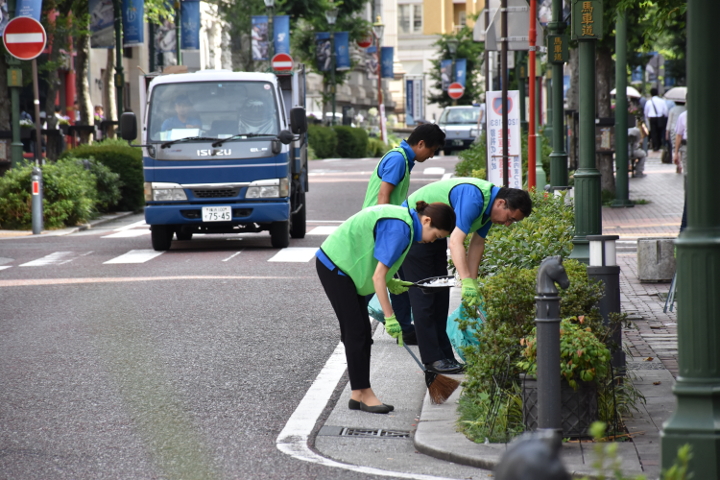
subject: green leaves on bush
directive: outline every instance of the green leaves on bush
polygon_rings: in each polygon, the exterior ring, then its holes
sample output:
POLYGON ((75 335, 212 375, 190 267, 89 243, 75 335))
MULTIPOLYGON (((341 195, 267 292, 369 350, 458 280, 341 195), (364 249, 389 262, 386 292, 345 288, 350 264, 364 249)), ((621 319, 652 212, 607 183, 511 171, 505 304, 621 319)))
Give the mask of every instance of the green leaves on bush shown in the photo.
POLYGON ((335 155, 338 140, 336 132, 333 128, 318 125, 308 125, 308 133, 309 145, 313 150, 316 156, 321 159, 326 158, 331 158, 337 156, 335 155))
MULTIPOLYGON (((74 159, 65 159, 42 166, 43 198, 43 221, 46 228, 60 228, 64 226, 72 226, 90 219, 95 214, 97 201, 96 176, 80 162, 74 159)), ((9 229, 30 229, 32 225, 32 205, 31 184, 32 164, 25 164, 8 171, 0 180, 0 226, 9 229)))
POLYGON ((371 143, 367 133, 364 129, 341 125, 337 125, 333 127, 318 125, 309 125, 308 132, 310 146, 317 158, 362 158, 368 156, 381 156, 390 148, 385 146, 381 141, 375 140, 371 143))
POLYGON ((115 140, 89 145, 82 145, 76 148, 65 151, 61 158, 75 157, 81 159, 93 159, 106 166, 113 172, 119 175, 121 197, 116 203, 107 207, 109 210, 132 211, 138 211, 145 206, 144 195, 142 153, 141 148, 131 147, 115 140))
POLYGON ((361 158, 366 157, 368 145, 368 134, 364 129, 341 125, 333 127, 336 133, 338 140, 336 150, 338 158, 361 158))
POLYGON ((369 138, 368 140, 367 157, 378 158, 382 157, 391 148, 380 139, 378 138, 369 138))

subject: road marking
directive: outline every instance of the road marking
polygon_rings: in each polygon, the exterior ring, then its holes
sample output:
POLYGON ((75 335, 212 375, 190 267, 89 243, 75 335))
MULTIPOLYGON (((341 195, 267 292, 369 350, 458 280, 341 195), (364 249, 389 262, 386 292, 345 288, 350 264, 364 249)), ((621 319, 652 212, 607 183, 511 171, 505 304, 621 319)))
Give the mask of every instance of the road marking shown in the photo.
POLYGON ((326 236, 331 234, 339 227, 335 226, 319 226, 314 228, 306 233, 308 235, 326 235, 326 236))
POLYGON ((452 177, 453 177, 453 173, 447 173, 442 176, 441 180, 446 180, 452 177))
POLYGON ((238 255, 242 252, 242 250, 235 253, 229 257, 221 261, 226 262, 238 255))
POLYGON ((187 280, 281 280, 285 281, 292 280, 308 280, 316 277, 256 276, 221 276, 199 275, 197 276, 169 276, 147 277, 110 277, 74 278, 36 279, 0 280, 0 287, 33 286, 60 285, 101 283, 118 283, 160 281, 187 280))
POLYGON ((67 251, 62 251, 60 252, 54 252, 41 258, 19 265, 22 267, 31 267, 51 265, 55 264, 59 264, 65 260, 71 255, 75 252, 67 251))
POLYGON ((125 238, 136 237, 144 235, 149 235, 151 230, 147 229, 140 230, 138 229, 134 229, 132 230, 125 230, 114 233, 109 235, 103 236, 100 238, 125 238))
POLYGON ((131 264, 144 263, 164 253, 163 250, 159 252, 151 249, 142 249, 138 250, 132 250, 118 257, 117 257, 102 263, 107 264, 131 264))
POLYGON ((0 270, 2 270, 7 269, 12 267, 10 266, 0 266, 0 270))
POLYGON ((123 231, 132 229, 136 227, 143 226, 146 228, 150 228, 149 227, 144 220, 143 220, 112 230, 115 231, 123 231))
POLYGON ((289 247, 281 250, 275 255, 268 260, 268 262, 292 262, 305 263, 310 261, 315 255, 318 249, 315 247, 289 247))
POLYGON ((328 467, 332 467, 374 475, 423 480, 451 480, 446 478, 428 475, 389 471, 377 468, 345 464, 322 456, 310 449, 308 443, 310 435, 336 387, 346 369, 346 362, 344 345, 339 343, 290 418, 276 440, 276 446, 282 452, 294 458, 328 467))
POLYGON ((423 170, 423 174, 428 175, 444 175, 445 173, 445 168, 439 167, 428 167, 423 170))
POLYGON ((77 258, 83 257, 91 254, 94 251, 89 251, 87 252, 82 254, 76 257, 71 258, 67 260, 63 261, 59 263, 60 265, 72 262, 74 260, 77 258))

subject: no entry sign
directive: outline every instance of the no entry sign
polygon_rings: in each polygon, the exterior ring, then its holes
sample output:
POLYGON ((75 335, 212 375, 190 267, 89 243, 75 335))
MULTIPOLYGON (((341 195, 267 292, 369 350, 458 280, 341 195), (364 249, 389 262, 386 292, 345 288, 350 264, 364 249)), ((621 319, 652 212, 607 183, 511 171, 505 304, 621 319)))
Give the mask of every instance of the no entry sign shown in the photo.
POLYGON ((373 43, 373 38, 370 34, 362 39, 357 41, 358 46, 361 48, 366 48, 370 47, 373 43))
POLYGON ((3 41, 6 48, 11 55, 20 60, 31 60, 39 56, 45 48, 46 42, 46 33, 44 27, 38 21, 31 17, 16 17, 8 22, 3 35, 3 41))
POLYGON ((293 67, 293 60, 291 56, 284 53, 280 53, 273 56, 271 63, 273 70, 278 71, 291 71, 293 67))
POLYGON ((464 88, 460 83, 456 82, 452 83, 448 86, 448 95, 449 95, 451 99, 458 99, 462 97, 464 93, 464 88))

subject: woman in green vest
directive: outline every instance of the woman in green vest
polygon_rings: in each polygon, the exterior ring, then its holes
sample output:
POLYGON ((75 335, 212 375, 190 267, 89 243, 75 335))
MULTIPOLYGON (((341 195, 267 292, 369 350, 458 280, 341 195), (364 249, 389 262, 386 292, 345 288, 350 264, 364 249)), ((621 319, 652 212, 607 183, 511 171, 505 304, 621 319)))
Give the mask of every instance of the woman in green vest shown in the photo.
POLYGON ((385 414, 393 410, 393 406, 384 404, 377 398, 370 385, 370 359, 372 336, 367 309, 367 296, 376 292, 385 317, 385 328, 388 333, 402 344, 402 331, 393 311, 387 292, 397 294, 407 290, 410 283, 393 278, 413 243, 431 243, 438 239, 447 237, 455 227, 455 213, 449 205, 442 203, 427 204, 423 201, 416 201, 414 209, 390 205, 379 205, 366 208, 351 217, 326 239, 317 253, 316 265, 319 277, 339 321, 341 334, 341 340, 344 344, 352 393, 349 403, 349 409, 385 414))

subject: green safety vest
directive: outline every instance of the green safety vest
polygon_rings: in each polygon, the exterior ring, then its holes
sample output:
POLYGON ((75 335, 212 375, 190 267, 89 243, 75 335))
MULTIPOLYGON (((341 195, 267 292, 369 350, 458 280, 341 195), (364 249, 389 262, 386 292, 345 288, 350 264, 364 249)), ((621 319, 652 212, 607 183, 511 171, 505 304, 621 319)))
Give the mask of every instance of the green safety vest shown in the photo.
POLYGON ((408 208, 391 205, 376 205, 362 210, 348 219, 324 241, 320 248, 338 268, 352 279, 359 295, 368 295, 374 293, 375 289, 372 278, 377 266, 378 260, 374 258, 375 236, 375 229, 378 222, 383 219, 400 219, 410 226, 410 241, 400 257, 390 268, 386 277, 386 281, 393 277, 400 267, 411 246, 414 235, 413 220, 408 208))
POLYGON ((405 160, 405 175, 399 183, 393 190, 390 197, 390 204, 395 205, 400 205, 406 200, 410 182, 410 173, 409 162, 405 150, 399 146, 388 151, 377 165, 373 174, 370 179, 364 203, 362 208, 377 205, 378 200, 378 196, 382 182, 382 180, 378 173, 379 168, 386 156, 392 152, 400 152, 405 160))
POLYGON ((454 207, 450 200, 450 194, 453 188, 462 184, 470 184, 476 186, 480 191, 485 203, 479 217, 474 220, 471 225, 471 232, 465 232, 469 233, 477 231, 490 221, 490 215, 483 222, 484 213, 488 208, 487 202, 490 201, 493 184, 485 180, 474 178, 452 178, 431 183, 415 191, 408 199, 408 205, 415 210, 416 203, 421 200, 427 203, 442 202, 454 207))

